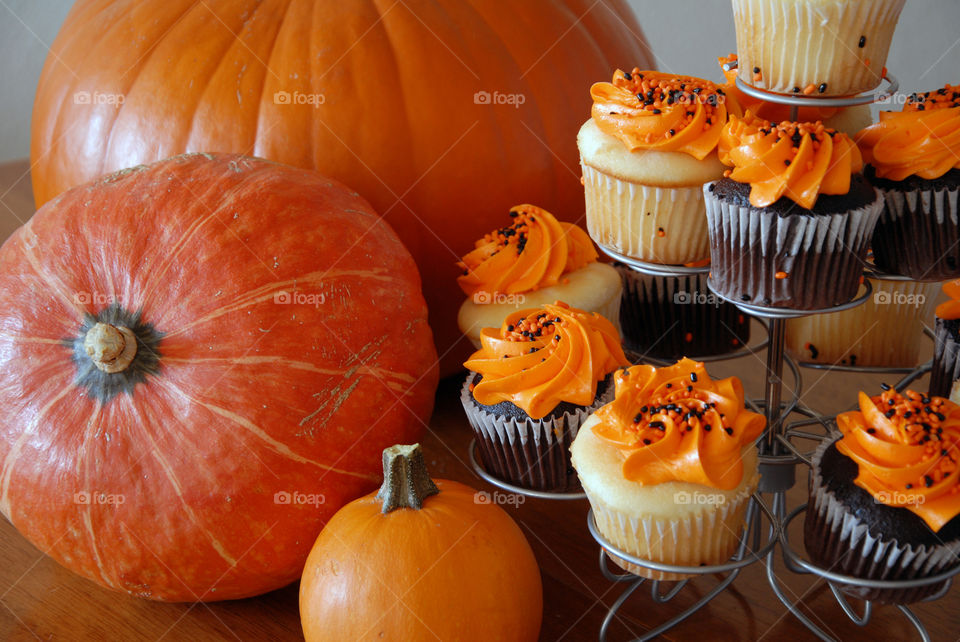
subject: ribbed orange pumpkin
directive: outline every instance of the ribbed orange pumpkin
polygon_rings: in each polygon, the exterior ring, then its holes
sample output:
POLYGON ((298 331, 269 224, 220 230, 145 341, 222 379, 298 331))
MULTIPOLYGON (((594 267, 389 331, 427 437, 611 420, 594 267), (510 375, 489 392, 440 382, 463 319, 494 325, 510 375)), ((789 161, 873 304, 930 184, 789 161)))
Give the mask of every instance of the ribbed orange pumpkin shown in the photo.
POLYGON ((382 449, 399 440, 415 439, 431 411, 436 381, 436 359, 414 262, 396 236, 354 192, 313 172, 239 156, 187 155, 118 173, 67 192, 43 207, 0 248, 0 509, 31 542, 69 568, 105 586, 151 599, 185 601, 239 598, 273 590, 296 579, 321 525, 343 504, 377 487, 382 449))
POLYGON ((38 87, 32 122, 32 173, 38 206, 68 188, 104 173, 188 151, 236 152, 316 169, 357 189, 391 224, 419 264, 432 325, 446 373, 457 369, 470 348, 457 329, 456 312, 464 297, 456 285, 456 261, 483 234, 496 227, 513 203, 534 202, 568 221, 582 217, 583 199, 575 140, 578 128, 589 115, 591 82, 608 79, 615 68, 650 67, 636 21, 625 0, 422 0, 396 3, 367 0, 81 0, 76 2, 51 49, 38 87))
POLYGON ((540 630, 543 606, 541 578, 535 557, 519 526, 486 495, 451 480, 430 480, 419 445, 395 446, 384 450, 384 481, 380 491, 352 502, 341 509, 323 530, 308 557, 300 587, 300 616, 306 642, 397 640, 405 642, 431 642, 435 640, 536 642, 540 630))

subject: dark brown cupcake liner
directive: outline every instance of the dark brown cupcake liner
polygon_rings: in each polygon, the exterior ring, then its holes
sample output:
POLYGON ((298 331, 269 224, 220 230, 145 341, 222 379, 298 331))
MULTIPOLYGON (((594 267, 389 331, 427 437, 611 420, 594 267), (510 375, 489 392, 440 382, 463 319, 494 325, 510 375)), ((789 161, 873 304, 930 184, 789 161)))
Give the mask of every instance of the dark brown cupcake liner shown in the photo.
POLYGON ((929 387, 929 394, 944 397, 949 397, 954 380, 960 379, 960 343, 958 335, 960 331, 960 319, 946 320, 935 316, 935 343, 929 387))
POLYGON ((615 265, 623 280, 623 291, 620 307, 621 336, 626 349, 637 354, 665 360, 676 360, 685 356, 696 357, 726 354, 741 349, 750 340, 750 318, 734 306, 724 301, 708 290, 705 274, 679 277, 662 277, 642 274, 622 265, 615 265))
POLYGON ((857 294, 871 236, 882 207, 882 197, 863 207, 836 214, 818 214, 802 213, 782 215, 766 209, 734 204, 722 200, 710 190, 712 183, 704 186, 711 250, 711 281, 721 295, 731 299, 759 305, 800 309, 822 309, 848 302, 857 294))
MULTIPOLYGON (((840 502, 827 488, 820 471, 820 461, 832 442, 824 441, 814 454, 809 486, 809 499, 804 522, 804 543, 811 560, 817 565, 834 572, 871 580, 909 580, 932 576, 944 572, 957 565, 960 552, 960 540, 933 547, 902 544, 895 539, 871 534, 867 526, 840 502)), ((945 581, 930 585, 904 589, 873 589, 851 585, 839 585, 842 591, 857 598, 891 604, 907 604, 923 600, 943 588, 945 581)))
POLYGON ((874 261, 878 268, 888 273, 902 275, 921 280, 946 280, 960 276, 960 221, 957 208, 959 190, 954 189, 928 190, 914 189, 905 191, 877 187, 884 195, 885 204, 873 234, 872 243, 874 261))
POLYGON ((579 481, 571 464, 569 450, 580 426, 590 414, 612 398, 613 385, 594 404, 554 417, 519 419, 515 417, 494 414, 484 409, 475 402, 469 387, 474 375, 469 373, 461 391, 461 401, 475 435, 481 461, 486 471, 508 483, 528 489, 554 491, 580 491, 579 481))

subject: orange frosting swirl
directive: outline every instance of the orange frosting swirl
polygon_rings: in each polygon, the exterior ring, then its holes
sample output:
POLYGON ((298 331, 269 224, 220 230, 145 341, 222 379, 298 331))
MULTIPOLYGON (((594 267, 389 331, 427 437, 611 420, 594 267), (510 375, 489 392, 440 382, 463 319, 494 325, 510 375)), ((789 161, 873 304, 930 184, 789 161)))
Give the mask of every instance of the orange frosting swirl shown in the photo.
POLYGON ((562 401, 586 407, 594 403, 598 382, 615 369, 629 365, 621 347, 619 333, 610 321, 595 313, 589 313, 556 301, 555 304, 514 312, 505 319, 501 328, 484 328, 481 332, 481 347, 464 364, 466 368, 482 375, 482 380, 472 388, 475 399, 482 404, 491 405, 509 400, 535 420, 546 416, 562 401))
POLYGON ((960 319, 960 279, 945 282, 941 285, 942 290, 950 299, 938 305, 935 310, 935 315, 945 320, 949 320, 960 319))
POLYGON ((478 292, 515 294, 532 291, 557 284, 563 274, 569 273, 597 260, 598 255, 589 237, 584 230, 573 224, 558 221, 552 214, 536 206, 526 204, 513 207, 509 214, 513 220, 510 225, 487 234, 475 243, 475 249, 463 257, 458 265, 464 272, 457 280, 461 288, 468 296, 478 292))
POLYGON ((960 459, 960 406, 940 397, 928 397, 909 390, 902 395, 891 389, 871 398, 863 392, 859 393, 859 410, 837 415, 837 424, 844 436, 837 442, 837 449, 857 463, 859 471, 854 483, 868 492, 879 502, 887 505, 906 508, 921 517, 935 533, 960 513, 960 476, 957 472, 960 459))
POLYGON ((960 86, 948 85, 938 91, 911 95, 902 112, 880 112, 879 121, 857 133, 857 141, 861 148, 865 160, 875 168, 877 177, 897 181, 903 180, 912 175, 929 180, 938 178, 952 169, 960 167, 960 86))
MULTIPOLYGON (((737 54, 732 53, 727 56, 717 58, 727 82, 722 86, 728 96, 735 100, 742 111, 748 110, 760 117, 775 122, 790 119, 791 106, 785 104, 769 102, 746 94, 736 87, 735 79, 738 73, 737 69, 723 69, 723 65, 738 60, 737 54)), ((800 121, 811 122, 819 120, 825 120, 832 117, 844 109, 839 107, 799 106, 796 118, 800 121)), ((798 87, 794 93, 800 93, 804 90, 798 87)))
POLYGON ((825 127, 820 123, 782 122, 775 124, 755 116, 748 110, 742 119, 732 115, 723 130, 719 144, 719 156, 722 163, 735 167, 729 175, 734 181, 751 184, 750 203, 756 207, 765 207, 785 196, 808 210, 813 207, 819 194, 846 194, 850 188, 851 175, 862 169, 862 159, 856 145, 844 134, 825 127))
POLYGON ((739 485, 743 478, 742 450, 762 433, 766 422, 763 416, 745 409, 743 387, 736 377, 714 381, 707 374, 703 364, 684 358, 672 366, 661 368, 645 365, 634 366, 615 376, 616 398, 594 414, 600 420, 593 428, 595 435, 617 446, 624 458, 622 473, 626 479, 645 485, 674 481, 694 482, 722 490, 731 490, 739 485))
POLYGON ((590 87, 593 100, 592 117, 600 130, 619 139, 631 151, 643 149, 683 152, 701 160, 715 149, 723 126, 727 119, 727 97, 723 90, 710 81, 688 76, 680 76, 652 71, 642 71, 636 68, 631 72, 616 71, 611 83, 599 82, 590 87))

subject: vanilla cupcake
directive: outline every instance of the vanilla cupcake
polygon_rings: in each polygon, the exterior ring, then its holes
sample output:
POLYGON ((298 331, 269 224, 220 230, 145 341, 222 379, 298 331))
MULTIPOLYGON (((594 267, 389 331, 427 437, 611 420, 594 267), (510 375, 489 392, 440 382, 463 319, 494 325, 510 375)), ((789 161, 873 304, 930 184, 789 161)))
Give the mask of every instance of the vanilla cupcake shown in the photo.
POLYGON ((868 247, 884 198, 858 173, 863 163, 857 147, 846 135, 824 127, 821 123, 786 122, 772 123, 747 112, 742 119, 732 116, 723 130, 719 146, 721 160, 733 168, 728 177, 704 186, 711 243, 711 284, 726 299, 759 305, 809 310, 826 308, 848 302, 858 293, 868 247))
MULTIPOLYGON (((960 487, 958 469, 960 458, 960 407, 945 399, 907 390, 903 395, 885 385, 885 391, 872 398, 860 391, 859 410, 837 415, 837 425, 843 437, 823 444, 814 454, 809 485, 810 497, 804 523, 804 543, 812 562, 828 570, 869 580, 912 580, 937 575, 960 564, 960 487)), ((869 589, 847 585, 842 589, 862 599, 899 604, 919 601, 941 589, 942 582, 909 589, 869 589)))
POLYGON ((924 336, 924 324, 933 312, 939 284, 908 281, 880 280, 870 278, 874 294, 865 303, 845 311, 788 319, 785 324, 785 344, 787 352, 798 360, 825 364, 876 367, 913 367, 917 365, 924 336))
POLYGON ((864 171, 867 180, 884 195, 885 204, 872 239, 872 249, 877 267, 888 273, 903 275, 919 280, 942 280, 960 276, 960 227, 958 223, 958 195, 960 191, 960 86, 948 85, 936 91, 911 95, 900 112, 880 112, 879 121, 861 131, 856 137, 867 166, 864 171))
POLYGON ((474 432, 485 469, 503 480, 525 488, 560 491, 576 486, 569 459, 569 448, 582 422, 612 395, 611 372, 629 364, 621 348, 619 333, 605 317, 557 303, 511 313, 498 328, 484 328, 481 334, 482 347, 463 364, 470 371, 461 391, 461 401, 474 432))
POLYGON ((576 225, 559 221, 547 211, 532 205, 520 205, 511 209, 509 224, 484 236, 458 264, 463 273, 458 279, 459 286, 469 297, 461 306, 458 315, 459 329, 479 348, 482 328, 499 327, 508 315, 519 310, 562 300, 579 309, 598 313, 617 324, 622 286, 618 273, 610 266, 597 261, 598 255, 588 235, 576 225))
POLYGON ((620 254, 641 260, 665 264, 684 264, 704 260, 709 254, 705 217, 701 188, 704 183, 721 177, 724 168, 717 158, 716 145, 727 116, 727 96, 716 84, 702 79, 635 69, 631 72, 616 71, 612 83, 596 82, 591 89, 593 104, 591 118, 580 129, 577 140, 581 158, 586 203, 587 229, 596 242, 620 254))
POLYGON ((885 73, 885 65, 891 39, 905 0, 732 0, 739 64, 738 73, 741 80, 755 87, 777 93, 819 96, 849 96, 873 89, 879 85, 885 73))
MULTIPOLYGON (((736 377, 713 381, 700 363, 684 359, 672 366, 658 369, 647 365, 634 366, 615 375, 615 399, 595 412, 581 427, 571 449, 572 461, 591 505, 598 528, 603 537, 619 549, 634 556, 659 563, 686 566, 713 565, 725 562, 734 552, 743 527, 745 511, 759 480, 756 441, 764 430, 765 417, 745 409, 742 385, 736 377)), ((632 573, 653 579, 678 580, 689 575, 652 571, 613 557, 616 563, 632 573)))

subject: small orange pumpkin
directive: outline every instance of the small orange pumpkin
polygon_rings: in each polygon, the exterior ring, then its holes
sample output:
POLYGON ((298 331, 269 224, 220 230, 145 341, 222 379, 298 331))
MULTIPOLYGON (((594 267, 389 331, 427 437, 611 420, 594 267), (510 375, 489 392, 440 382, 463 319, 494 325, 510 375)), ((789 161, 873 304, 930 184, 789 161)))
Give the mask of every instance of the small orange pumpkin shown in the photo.
POLYGON ((307 560, 300 588, 300 614, 306 642, 334 640, 515 640, 519 642, 538 639, 542 616, 542 586, 537 562, 521 530, 503 509, 483 499, 474 489, 453 481, 429 479, 419 445, 389 447, 383 452, 384 480, 380 490, 344 506, 324 527, 307 560))

